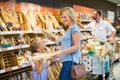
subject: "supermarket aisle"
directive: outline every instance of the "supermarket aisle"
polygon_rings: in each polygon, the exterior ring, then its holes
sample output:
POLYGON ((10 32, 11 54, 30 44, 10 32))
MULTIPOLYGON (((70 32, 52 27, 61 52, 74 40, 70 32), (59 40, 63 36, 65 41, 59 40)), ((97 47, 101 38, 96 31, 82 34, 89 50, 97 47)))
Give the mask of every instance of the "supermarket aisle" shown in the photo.
POLYGON ((120 80, 120 62, 116 62, 118 63, 115 63, 113 70, 114 76, 115 76, 115 80, 120 80))

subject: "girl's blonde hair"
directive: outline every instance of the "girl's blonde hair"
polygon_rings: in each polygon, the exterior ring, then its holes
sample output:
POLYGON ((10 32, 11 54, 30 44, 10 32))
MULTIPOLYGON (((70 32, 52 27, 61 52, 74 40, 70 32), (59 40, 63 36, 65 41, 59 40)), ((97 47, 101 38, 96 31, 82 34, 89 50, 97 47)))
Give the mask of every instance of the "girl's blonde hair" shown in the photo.
POLYGON ((40 44, 39 44, 42 40, 41 41, 40 37, 35 37, 32 41, 31 39, 30 47, 30 51, 34 52, 33 53, 37 52, 37 48, 38 48, 40 44))
POLYGON ((69 7, 65 7, 61 9, 60 12, 60 16, 63 12, 67 12, 67 13, 70 18, 72 22, 72 23, 76 23, 76 19, 74 10, 72 9, 74 8, 69 7))

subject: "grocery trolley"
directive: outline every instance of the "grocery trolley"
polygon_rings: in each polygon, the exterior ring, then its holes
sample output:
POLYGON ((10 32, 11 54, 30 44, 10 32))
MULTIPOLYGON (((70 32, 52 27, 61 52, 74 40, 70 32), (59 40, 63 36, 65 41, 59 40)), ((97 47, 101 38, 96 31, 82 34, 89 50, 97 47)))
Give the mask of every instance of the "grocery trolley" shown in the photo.
POLYGON ((113 69, 114 55, 115 47, 115 43, 111 42, 110 43, 107 42, 103 44, 105 44, 110 47, 106 50, 106 49, 103 45, 103 51, 101 51, 102 53, 101 54, 99 53, 101 55, 98 56, 97 54, 93 56, 92 57, 92 74, 102 75, 103 77, 103 79, 101 80, 106 80, 104 78, 104 74, 107 73, 109 73, 109 75, 107 79, 108 80, 115 80, 114 74, 113 73, 113 69))
POLYGON ((110 69, 109 73, 110 71, 108 79, 106 80, 115 80, 115 75, 114 77, 113 69, 114 65, 113 65, 115 58, 115 53, 114 55, 115 51, 116 44, 114 43, 110 43, 112 47, 110 50, 112 51, 109 51, 109 61, 110 65, 109 63, 110 69))

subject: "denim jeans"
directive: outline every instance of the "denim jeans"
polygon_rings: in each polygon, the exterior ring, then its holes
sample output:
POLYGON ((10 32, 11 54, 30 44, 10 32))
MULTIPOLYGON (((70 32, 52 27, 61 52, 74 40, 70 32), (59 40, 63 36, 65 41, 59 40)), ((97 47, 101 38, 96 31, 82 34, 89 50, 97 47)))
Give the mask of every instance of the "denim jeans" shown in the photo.
MULTIPOLYGON (((72 61, 67 61, 62 63, 62 68, 60 73, 59 80, 74 80, 72 79, 71 78, 71 71, 72 61)), ((73 62, 73 65, 76 65, 78 63, 73 62)))

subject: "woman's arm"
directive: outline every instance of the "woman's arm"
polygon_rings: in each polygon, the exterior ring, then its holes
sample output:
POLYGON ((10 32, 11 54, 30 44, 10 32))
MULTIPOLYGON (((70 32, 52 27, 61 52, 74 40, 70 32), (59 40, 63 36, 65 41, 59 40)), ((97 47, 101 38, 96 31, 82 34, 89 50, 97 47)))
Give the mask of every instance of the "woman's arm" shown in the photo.
POLYGON ((71 47, 67 49, 56 52, 54 57, 57 58, 61 56, 62 55, 69 54, 73 52, 74 52, 80 48, 80 33, 76 31, 76 32, 73 33, 72 37, 74 45, 71 47))

